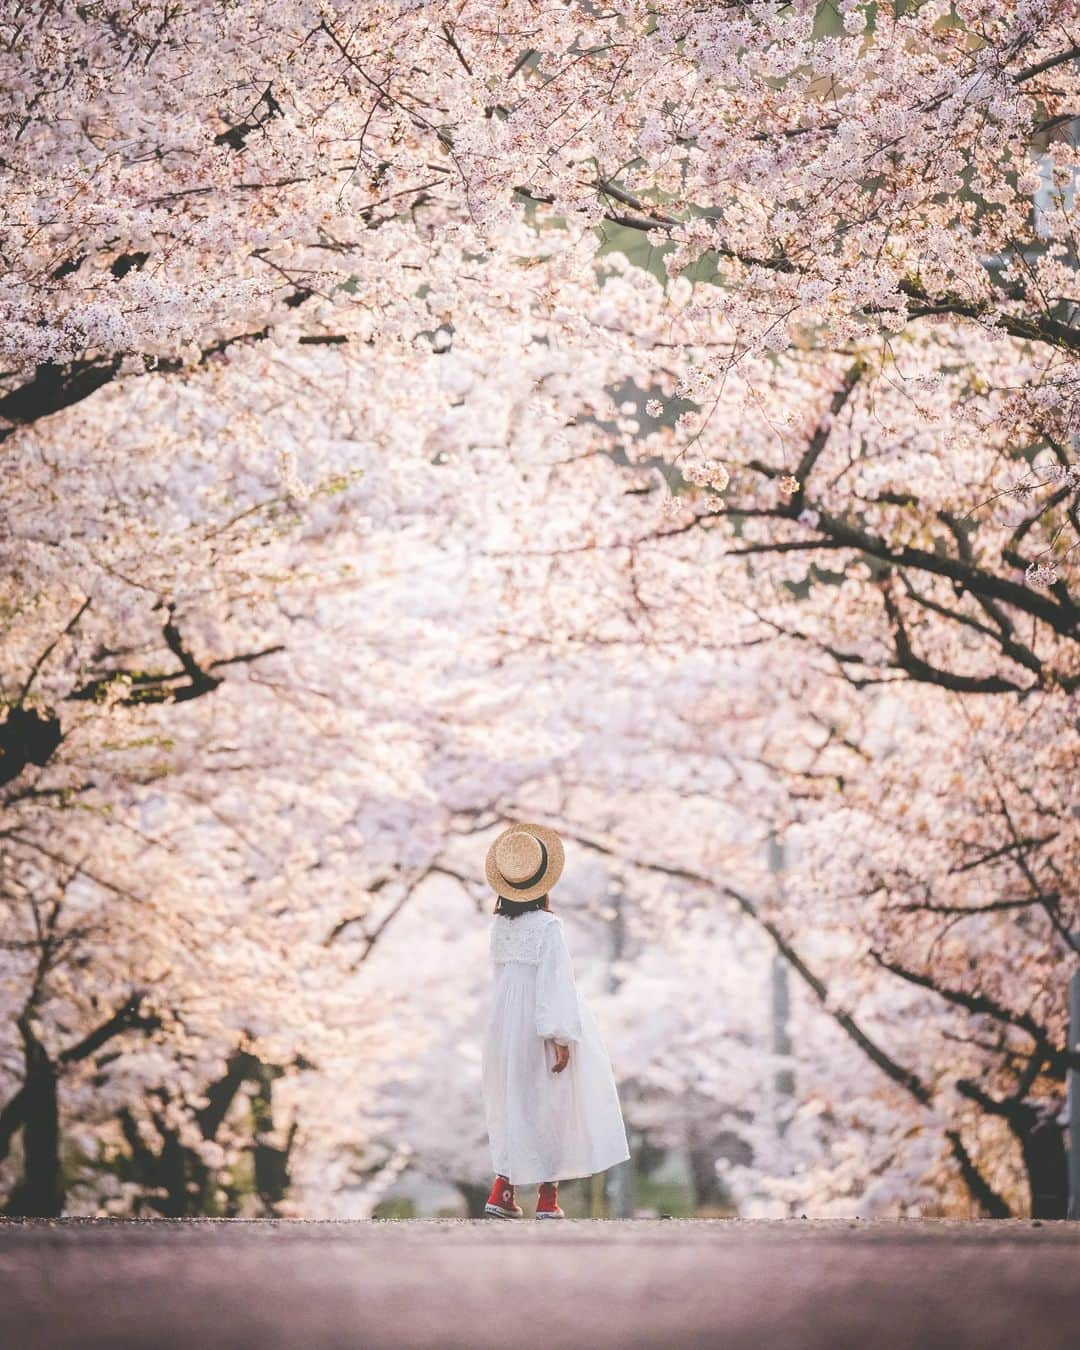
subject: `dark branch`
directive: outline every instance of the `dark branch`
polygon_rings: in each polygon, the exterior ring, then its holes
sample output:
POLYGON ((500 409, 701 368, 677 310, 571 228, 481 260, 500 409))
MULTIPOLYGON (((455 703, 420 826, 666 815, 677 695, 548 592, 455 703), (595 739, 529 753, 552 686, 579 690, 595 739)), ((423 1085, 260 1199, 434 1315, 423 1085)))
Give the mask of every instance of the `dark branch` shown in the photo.
POLYGON ((1013 77, 1015 83, 1021 83, 1042 73, 1047 70, 1080 58, 1080 46, 1074 46, 1065 51, 1046 58, 1042 61, 1024 68, 1013 77))
POLYGON ((160 1020, 156 1014, 145 1012, 143 1008, 145 995, 141 992, 136 992, 103 1023, 80 1040, 60 1053, 58 1063, 65 1064, 81 1062, 93 1054, 111 1039, 129 1030, 152 1031, 160 1027, 160 1020))
MULTIPOLYGON (((85 1060, 113 1038, 129 1030, 154 1031, 161 1024, 156 1016, 143 1011, 143 994, 137 991, 103 1023, 60 1054, 57 1061, 61 1066, 85 1060)), ((0 1110, 0 1162, 6 1157, 13 1137, 25 1123, 27 1110, 30 1103, 25 1087, 20 1087, 0 1110)))
POLYGON ((29 672, 15 703, 19 707, 25 700, 29 693, 35 679, 45 662, 62 639, 71 634, 84 614, 91 604, 91 597, 87 597, 61 632, 46 647, 35 661, 29 672))
POLYGON ((996 1020, 1020 1028, 1039 1042, 1049 1043, 1046 1029, 1029 1012, 1017 1012, 1007 1007, 985 993, 979 992, 973 993, 940 985, 929 976, 906 967, 872 950, 870 955, 877 964, 907 982, 935 993, 941 998, 972 1013, 986 1015, 996 1020))
POLYGON ((69 693, 68 698, 75 701, 92 701, 100 698, 110 686, 121 679, 131 684, 131 694, 118 701, 127 706, 171 701, 178 703, 189 701, 214 691, 223 681, 223 677, 210 673, 235 664, 249 664, 285 650, 282 644, 213 660, 204 669, 185 646, 175 619, 174 607, 169 606, 167 620, 163 627, 164 642, 180 662, 180 671, 142 671, 114 670, 93 679, 69 693))
POLYGON ((1012 1211, 1007 1203, 989 1184, 974 1164, 957 1131, 951 1129, 946 1131, 946 1136, 969 1191, 980 1206, 984 1214, 993 1219, 1004 1219, 1012 1217, 1012 1211))
POLYGON ((1080 352, 1080 329, 1043 314, 1031 317, 1026 317, 999 312, 994 305, 987 302, 970 302, 954 296, 932 297, 916 282, 902 278, 897 288, 915 303, 909 310, 909 317, 916 318, 948 314, 979 320, 987 320, 993 326, 999 326, 1012 336, 1051 345, 1070 352, 1080 352))
POLYGON ((792 499, 793 512, 797 515, 803 504, 803 487, 828 441, 835 419, 843 409, 859 381, 865 368, 862 360, 857 360, 848 369, 830 401, 827 417, 821 418, 794 473, 799 485, 792 499))
MULTIPOLYGON (((0 444, 15 433, 21 425, 27 425, 82 401, 119 375, 124 354, 114 355, 59 364, 49 362, 38 365, 33 378, 0 398, 0 421, 9 424, 0 428, 0 444)), ((256 332, 239 334, 218 341, 203 349, 200 356, 200 364, 240 343, 266 340, 269 330, 264 328, 256 332)), ((187 367, 180 358, 162 358, 153 368, 154 373, 167 374, 179 373, 187 367)))
POLYGON ((898 606, 891 592, 891 581, 887 578, 880 587, 888 617, 892 628, 895 652, 899 666, 913 680, 937 685, 955 692, 993 694, 1022 692, 1022 687, 997 675, 979 677, 960 674, 930 665, 915 653, 898 606))

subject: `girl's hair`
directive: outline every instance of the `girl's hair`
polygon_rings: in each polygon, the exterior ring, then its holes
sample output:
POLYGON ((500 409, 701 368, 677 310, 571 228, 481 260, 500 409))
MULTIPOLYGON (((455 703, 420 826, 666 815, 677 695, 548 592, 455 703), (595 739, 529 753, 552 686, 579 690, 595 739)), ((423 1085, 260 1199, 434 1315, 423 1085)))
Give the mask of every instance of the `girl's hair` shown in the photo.
POLYGON ((525 913, 536 910, 550 910, 549 897, 545 895, 530 901, 518 902, 499 896, 494 909, 494 913, 513 919, 525 913))

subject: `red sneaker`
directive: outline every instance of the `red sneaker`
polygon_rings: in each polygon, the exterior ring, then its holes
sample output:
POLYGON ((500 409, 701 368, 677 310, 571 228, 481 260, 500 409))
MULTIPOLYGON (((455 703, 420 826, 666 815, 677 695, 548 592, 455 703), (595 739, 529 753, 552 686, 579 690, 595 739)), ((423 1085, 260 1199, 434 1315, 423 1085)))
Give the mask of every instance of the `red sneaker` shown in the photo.
POLYGON ((496 1174, 485 1208, 485 1214, 504 1219, 514 1219, 523 1217, 523 1210, 515 1203, 514 1188, 506 1177, 496 1174))
POLYGON ((565 1215, 558 1204, 558 1182, 548 1182, 540 1184, 535 1214, 535 1219, 564 1219, 565 1215))

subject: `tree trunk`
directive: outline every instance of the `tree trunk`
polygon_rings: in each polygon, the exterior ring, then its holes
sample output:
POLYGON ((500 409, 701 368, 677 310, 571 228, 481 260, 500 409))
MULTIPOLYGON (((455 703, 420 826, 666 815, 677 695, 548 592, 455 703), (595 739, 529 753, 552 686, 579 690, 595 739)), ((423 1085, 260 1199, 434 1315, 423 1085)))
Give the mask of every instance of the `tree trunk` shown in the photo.
POLYGON ((61 1178, 59 1117, 56 1069, 43 1046, 27 1025, 23 1030, 26 1060, 26 1073, 23 1089, 23 1174, 13 1190, 5 1210, 8 1215, 15 1217, 58 1217, 62 1214, 65 1196, 61 1178))
POLYGON ((181 1144, 178 1132, 165 1128, 159 1121, 158 1128, 163 1140, 162 1149, 158 1160, 162 1183, 166 1192, 166 1197, 155 1202, 163 1217, 184 1218, 198 1215, 201 1211, 197 1195, 189 1188, 189 1165, 196 1161, 193 1154, 181 1144))
POLYGON ((716 1163, 719 1155, 716 1147, 709 1145, 698 1140, 691 1134, 691 1141, 687 1151, 687 1159, 694 1200, 695 1211, 705 1208, 714 1208, 720 1205, 725 1197, 716 1172, 716 1163))
POLYGON ((1067 1217, 1068 1195, 1068 1165, 1063 1130, 1052 1118, 1035 1118, 1031 1127, 1015 1131, 1020 1144, 1029 1185, 1031 1201, 1031 1218, 1063 1219, 1067 1217))
MULTIPOLYGON (((1029 1186, 1031 1218, 1062 1219, 1067 1217, 1069 1184, 1067 1155, 1063 1130, 1056 1120, 1056 1113, 1022 1100, 1018 1095, 1002 1100, 996 1099, 969 1080, 960 1079, 956 1085, 961 1094, 978 1103, 987 1113, 1004 1119, 1020 1148, 1029 1186)), ((1032 1059, 1033 1073, 1041 1066, 1041 1060, 1032 1059)))
MULTIPOLYGON (((132 1115, 125 1110, 119 1117, 131 1152, 130 1175, 145 1191, 164 1190, 166 1194, 150 1197, 146 1203, 164 1217, 177 1218, 217 1215, 235 1217, 242 1202, 234 1184, 224 1184, 213 1170, 204 1165, 197 1151, 184 1146, 177 1131, 167 1126, 163 1113, 153 1112, 151 1116, 162 1144, 156 1153, 141 1141, 132 1115)), ((273 1128, 271 1082, 281 1071, 263 1064, 248 1052, 236 1052, 229 1060, 225 1074, 206 1089, 207 1105, 195 1112, 195 1119, 205 1140, 214 1140, 245 1081, 253 1080, 260 1085, 253 1104, 253 1157, 255 1188, 266 1213, 273 1215, 288 1189, 290 1156, 298 1128, 294 1122, 283 1149, 266 1143, 264 1136, 273 1128)))
POLYGON ((455 1181, 454 1184, 464 1197, 466 1204, 468 1217, 472 1219, 485 1218, 485 1206, 489 1193, 489 1188, 464 1181, 455 1181))
POLYGON ((279 1069, 259 1062, 257 1066, 258 1089, 251 1101, 254 1138, 253 1151, 253 1164, 255 1188, 265 1213, 274 1216, 286 1196, 291 1182, 290 1161, 298 1130, 298 1122, 294 1119, 287 1134, 283 1148, 267 1143, 267 1136, 274 1130, 273 1103, 273 1082, 281 1074, 279 1069))

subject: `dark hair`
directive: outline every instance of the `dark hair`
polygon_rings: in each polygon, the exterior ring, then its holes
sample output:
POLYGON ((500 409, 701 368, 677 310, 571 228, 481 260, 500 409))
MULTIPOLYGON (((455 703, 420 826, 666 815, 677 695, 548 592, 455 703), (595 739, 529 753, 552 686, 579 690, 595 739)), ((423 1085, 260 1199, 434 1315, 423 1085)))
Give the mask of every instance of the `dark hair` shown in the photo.
POLYGON ((550 910, 549 898, 546 894, 538 898, 530 901, 514 901, 502 896, 497 897, 494 912, 510 919, 516 918, 525 913, 536 910, 550 910))

